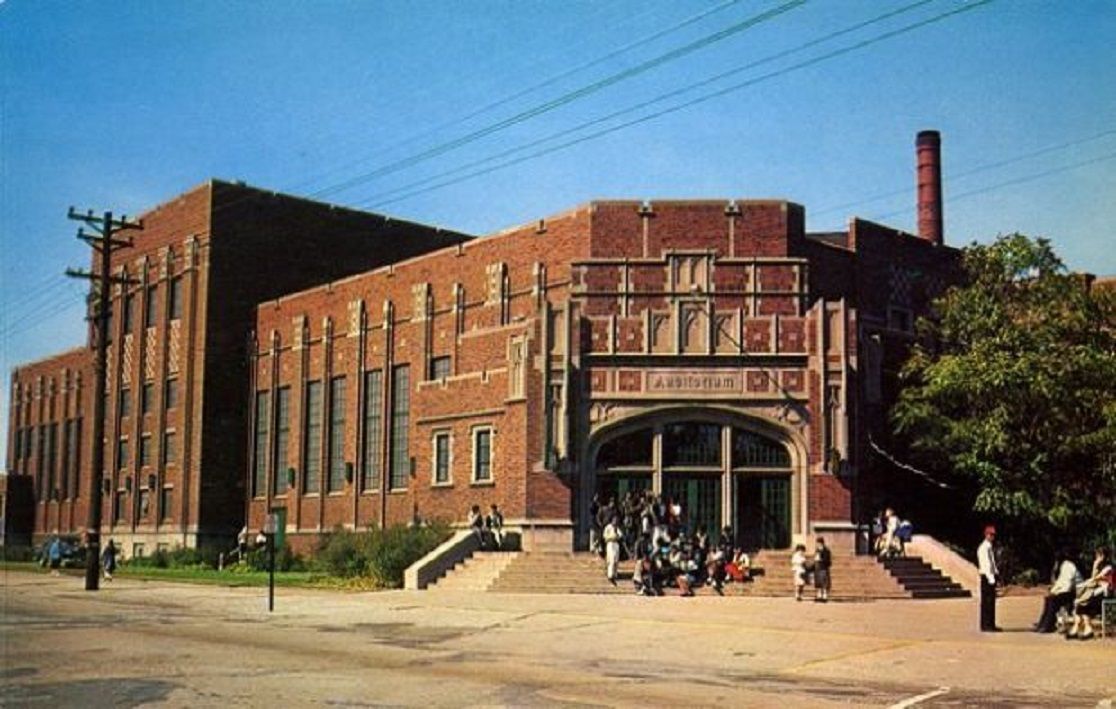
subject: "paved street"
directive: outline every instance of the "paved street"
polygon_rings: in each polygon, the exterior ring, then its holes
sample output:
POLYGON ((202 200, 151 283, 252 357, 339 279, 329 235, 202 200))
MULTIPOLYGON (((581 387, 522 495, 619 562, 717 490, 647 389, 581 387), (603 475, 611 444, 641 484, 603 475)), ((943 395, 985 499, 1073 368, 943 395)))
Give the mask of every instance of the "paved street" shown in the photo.
POLYGON ((283 589, 278 592, 276 613, 267 615, 264 591, 118 580, 96 595, 82 591, 80 578, 9 572, 4 576, 0 705, 16 707, 165 706, 429 706, 692 705, 810 707, 845 706, 966 706, 1109 707, 1116 692, 1116 640, 1073 642, 1023 631, 1037 617, 1038 597, 1001 598, 1001 624, 1010 631, 992 636, 975 633, 976 601, 797 604, 790 599, 560 596, 521 596, 435 592, 341 593, 283 589))

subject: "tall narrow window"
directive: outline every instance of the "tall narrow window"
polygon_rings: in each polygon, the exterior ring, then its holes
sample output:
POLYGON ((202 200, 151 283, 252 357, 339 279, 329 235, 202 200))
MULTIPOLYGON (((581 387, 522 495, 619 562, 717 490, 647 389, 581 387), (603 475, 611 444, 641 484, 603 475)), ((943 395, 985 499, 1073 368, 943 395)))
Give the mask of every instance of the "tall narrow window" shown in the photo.
POLYGON ((71 433, 71 420, 64 420, 61 424, 61 441, 59 445, 59 481, 57 486, 60 500, 69 498, 70 480, 70 465, 69 460, 70 446, 69 442, 71 433))
POLYGON ((128 438, 119 438, 117 446, 117 470, 125 470, 128 466, 128 438))
POLYGON ((68 443, 70 450, 68 457, 68 463, 71 469, 70 478, 70 497, 77 498, 81 496, 81 482, 80 478, 81 464, 81 460, 82 418, 78 417, 72 421, 72 430, 68 443))
POLYGON ((182 281, 181 277, 175 277, 170 281, 169 288, 169 300, 168 307, 170 320, 176 320, 181 318, 182 312, 182 281))
POLYGON ((140 439, 139 458, 139 466, 141 467, 150 466, 152 462, 152 439, 150 434, 142 434, 140 439))
POLYGON ((38 439, 36 449, 36 491, 40 500, 45 500, 50 497, 45 487, 50 483, 44 476, 46 471, 45 464, 45 459, 47 428, 46 424, 38 426, 38 439))
POLYGON ((261 496, 266 493, 268 438, 270 419, 270 392, 266 391, 257 392, 256 398, 255 427, 253 459, 254 463, 253 492, 254 496, 261 496))
POLYGON ((286 492, 289 486, 288 471, 288 456, 287 452, 290 428, 289 406, 290 402, 290 387, 282 387, 276 390, 276 406, 275 411, 276 423, 275 446, 275 459, 273 475, 273 488, 276 494, 282 494, 286 492))
POLYGON ((131 398, 130 389, 126 388, 121 388, 119 391, 119 398, 118 405, 120 418, 130 417, 131 413, 131 398))
POLYGON ((448 356, 433 357, 430 361, 430 366, 429 379, 435 381, 445 379, 449 377, 451 372, 451 358, 448 356))
POLYGON ((390 489, 406 489, 410 471, 409 444, 409 411, 410 407, 409 388, 409 365, 398 365, 392 371, 392 407, 390 461, 390 489))
POLYGON ((135 318, 135 298, 134 294, 128 293, 124 298, 122 313, 122 329, 125 334, 133 332, 135 318))
POLYGON ((337 491, 343 488, 345 480, 345 465, 344 454, 346 395, 346 380, 344 376, 334 377, 330 382, 330 419, 329 444, 327 452, 328 468, 328 491, 337 491))
POLYGON ((57 453, 58 423, 50 423, 48 430, 47 470, 48 482, 48 494, 50 498, 57 498, 57 493, 58 482, 57 475, 57 453))
POLYGON ((165 385, 164 398, 164 407, 169 410, 177 407, 178 403, 178 380, 175 378, 166 379, 165 385))
POLYGON ((166 520, 172 517, 173 487, 163 487, 161 490, 159 514, 161 520, 166 520))
POLYGON ((145 289, 144 300, 144 325, 149 328, 155 326, 156 322, 156 308, 157 304, 156 297, 156 286, 151 286, 145 289))
POLYGON ((364 445, 362 475, 362 488, 367 490, 380 488, 381 481, 382 411, 382 372, 378 370, 365 372, 364 413, 364 445))
POLYGON ((319 492, 321 465, 322 400, 322 385, 320 381, 307 382, 306 389, 305 414, 303 450, 303 491, 309 493, 319 492))
POLYGON ((140 402, 141 413, 146 414, 150 413, 152 409, 154 401, 154 383, 150 382, 147 382, 142 385, 141 391, 140 402))
POLYGON ((451 438, 448 432, 436 433, 434 440, 434 477, 433 481, 435 485, 442 485, 450 483, 450 470, 451 438))
POLYGON ((473 431, 473 482, 490 482, 492 478, 491 456, 492 452, 492 428, 478 428, 473 431))
POLYGON ((177 439, 175 431, 165 431, 163 435, 162 462, 164 469, 170 464, 175 464, 178 462, 177 439))

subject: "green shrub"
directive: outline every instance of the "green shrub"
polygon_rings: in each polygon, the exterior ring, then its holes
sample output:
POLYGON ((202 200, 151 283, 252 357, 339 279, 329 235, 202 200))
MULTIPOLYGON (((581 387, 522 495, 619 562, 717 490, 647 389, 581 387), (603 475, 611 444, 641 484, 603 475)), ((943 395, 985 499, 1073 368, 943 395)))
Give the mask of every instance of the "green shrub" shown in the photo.
POLYGON ((8 562, 29 562, 36 561, 34 550, 29 546, 5 546, 0 548, 0 558, 8 562))
MULTIPOLYGON (((275 568, 276 572, 300 571, 306 570, 306 564, 302 557, 293 552, 289 545, 284 544, 275 551, 275 568)), ((254 571, 268 571, 269 563, 267 548, 263 546, 250 550, 246 556, 246 566, 254 571)))
POLYGON ((384 531, 375 529, 358 533, 337 529, 323 538, 314 559, 314 566, 323 573, 344 578, 369 577, 382 586, 401 587, 405 569, 435 548, 450 536, 448 527, 440 522, 428 526, 418 527, 396 526, 384 531))
POLYGON ((1038 585, 1040 581, 1040 576, 1038 571, 1032 568, 1027 568, 1016 574, 1013 579, 1013 583, 1019 585, 1026 587, 1032 587, 1038 585))

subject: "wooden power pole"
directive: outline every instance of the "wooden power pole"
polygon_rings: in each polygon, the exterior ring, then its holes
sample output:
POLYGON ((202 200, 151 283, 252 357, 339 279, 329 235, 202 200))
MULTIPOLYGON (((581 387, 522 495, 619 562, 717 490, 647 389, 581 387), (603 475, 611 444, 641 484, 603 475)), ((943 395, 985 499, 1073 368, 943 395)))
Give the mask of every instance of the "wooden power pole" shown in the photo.
POLYGON ((141 222, 129 221, 126 215, 116 220, 110 210, 97 217, 92 210, 82 214, 70 207, 67 218, 82 222, 95 232, 86 233, 83 227, 78 230, 78 238, 90 244, 99 258, 99 266, 92 272, 70 269, 65 272, 69 276, 91 280, 91 299, 96 298, 91 320, 94 324, 95 345, 92 438, 93 442, 86 535, 86 560, 85 591, 95 591, 99 589, 100 566, 100 539, 103 481, 107 479, 104 462, 107 376, 107 356, 109 340, 111 285, 116 284, 127 285, 133 282, 129 279, 111 276, 111 255, 117 249, 130 247, 133 243, 127 239, 117 239, 114 235, 118 232, 143 228, 141 222))

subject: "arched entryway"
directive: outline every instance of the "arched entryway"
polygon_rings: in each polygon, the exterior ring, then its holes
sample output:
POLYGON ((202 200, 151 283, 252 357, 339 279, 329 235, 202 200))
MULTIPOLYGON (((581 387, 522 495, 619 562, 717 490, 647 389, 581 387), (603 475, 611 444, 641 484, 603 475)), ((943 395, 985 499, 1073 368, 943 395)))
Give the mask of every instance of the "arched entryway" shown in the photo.
POLYGON ((592 488, 599 496, 620 499, 631 491, 650 491, 681 503, 687 527, 691 530, 703 528, 713 536, 724 525, 732 526, 738 544, 751 549, 767 548, 780 549, 790 546, 795 527, 797 502, 794 448, 776 432, 745 417, 714 412, 688 411, 637 418, 599 433, 590 449, 592 488))

